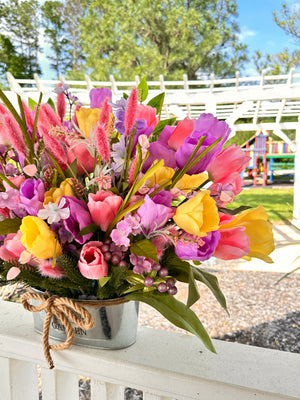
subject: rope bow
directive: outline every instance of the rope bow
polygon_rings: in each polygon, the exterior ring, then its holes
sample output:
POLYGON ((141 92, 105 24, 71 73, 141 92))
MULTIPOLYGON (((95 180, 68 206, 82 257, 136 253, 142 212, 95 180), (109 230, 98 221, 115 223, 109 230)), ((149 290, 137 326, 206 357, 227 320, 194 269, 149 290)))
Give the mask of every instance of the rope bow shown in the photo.
POLYGON ((73 342, 74 338, 74 330, 71 324, 70 320, 83 329, 87 330, 92 328, 94 325, 94 321, 90 313, 83 307, 73 300, 65 297, 60 297, 56 295, 51 296, 48 292, 42 293, 44 294, 30 292, 26 292, 21 299, 23 307, 27 310, 33 312, 38 312, 45 310, 47 313, 44 323, 43 336, 43 346, 44 354, 50 369, 54 369, 54 364, 49 350, 63 350, 69 348, 73 342), (60 319, 66 330, 67 336, 66 341, 60 344, 49 344, 49 333, 51 320, 54 315, 60 319), (36 306, 31 305, 29 301, 31 299, 41 301, 41 304, 36 306))

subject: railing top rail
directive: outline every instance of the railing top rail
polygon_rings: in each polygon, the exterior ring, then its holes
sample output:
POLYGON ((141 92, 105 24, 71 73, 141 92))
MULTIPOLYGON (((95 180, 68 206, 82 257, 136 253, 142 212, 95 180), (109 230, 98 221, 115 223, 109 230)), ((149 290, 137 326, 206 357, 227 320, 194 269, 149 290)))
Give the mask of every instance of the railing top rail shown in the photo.
MULTIPOLYGON (((224 398, 230 398, 227 392, 231 392, 234 387, 237 392, 242 388, 246 391, 250 390, 267 394, 267 396, 289 396, 295 399, 300 397, 299 375, 300 365, 300 357, 296 354, 219 341, 214 342, 218 351, 217 355, 208 352, 197 338, 185 334, 156 330, 149 328, 139 328, 137 344, 123 350, 111 351, 72 346, 68 351, 56 352, 53 356, 57 369, 85 375, 97 379, 104 377, 109 382, 123 384, 142 389, 152 387, 154 392, 174 398, 199 399, 199 390, 205 398, 222 398, 214 396, 217 392, 227 394, 224 398)), ((33 331, 32 316, 18 304, 0 301, 0 357, 15 358, 39 363, 43 367, 47 367, 43 357, 41 336, 33 331)))

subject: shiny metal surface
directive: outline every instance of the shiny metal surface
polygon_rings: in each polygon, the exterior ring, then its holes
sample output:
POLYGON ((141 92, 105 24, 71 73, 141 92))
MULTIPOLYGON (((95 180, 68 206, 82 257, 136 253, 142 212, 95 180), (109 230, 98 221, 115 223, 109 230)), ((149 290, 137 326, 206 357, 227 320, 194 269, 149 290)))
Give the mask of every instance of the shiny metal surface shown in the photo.
MULTIPOLYGON (((94 327, 89 330, 85 330, 72 323, 75 333, 74 344, 82 345, 88 347, 92 347, 106 349, 119 349, 127 347, 133 344, 136 340, 138 317, 138 313, 139 303, 132 301, 108 306, 102 306, 97 308, 93 307, 83 306, 89 311, 93 318, 95 323, 94 327)), ((63 341, 66 339, 65 327, 58 318, 54 316, 51 321, 50 328, 49 337, 55 339, 63 341)), ((43 332, 44 321, 46 316, 46 310, 39 312, 33 312, 34 324, 34 329, 39 333, 43 332)))

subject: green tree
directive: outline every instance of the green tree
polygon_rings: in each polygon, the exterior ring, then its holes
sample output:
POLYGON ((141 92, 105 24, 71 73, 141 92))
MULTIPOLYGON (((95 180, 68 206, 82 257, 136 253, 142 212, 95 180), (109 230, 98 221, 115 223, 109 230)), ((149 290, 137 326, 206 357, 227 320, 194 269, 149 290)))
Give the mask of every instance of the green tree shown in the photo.
MULTIPOLYGON (((23 61, 22 70, 17 69, 15 72, 15 76, 19 78, 20 77, 32 78, 34 72, 40 73, 40 68, 38 62, 39 42, 39 2, 36 0, 7 0, 1 2, 1 11, 0 15, 1 21, 2 46, 2 49, 9 49, 9 58, 17 56, 18 60, 17 61, 23 61)), ((11 63, 9 68, 12 68, 11 63)))
POLYGON ((85 58, 83 52, 80 39, 81 32, 80 29, 80 22, 84 15, 85 9, 83 5, 84 1, 78 0, 64 0, 64 20, 66 31, 66 36, 68 43, 68 49, 69 61, 67 73, 67 77, 71 79, 83 79, 83 63, 85 58))
POLYGON ((85 0, 86 12, 81 24, 81 35, 82 45, 86 58, 85 67, 90 70, 94 79, 108 79, 109 74, 114 74, 117 78, 126 79, 133 79, 136 74, 145 76, 149 79, 157 78, 160 73, 170 79, 182 78, 182 73, 187 73, 189 79, 195 79, 198 73, 214 73, 221 78, 234 73, 236 69, 240 68, 246 60, 246 47, 239 42, 238 35, 239 29, 236 21, 237 9, 235 0, 142 0, 138 1, 134 0, 97 0, 91 1, 85 0))
POLYGON ((64 6, 61 1, 46 1, 41 7, 42 14, 41 15, 41 21, 42 25, 45 29, 44 31, 46 39, 51 46, 52 54, 47 56, 51 63, 51 68, 55 70, 58 78, 60 73, 64 73, 70 62, 70 58, 67 50, 68 48, 68 42, 66 30, 66 26, 64 18, 64 6))

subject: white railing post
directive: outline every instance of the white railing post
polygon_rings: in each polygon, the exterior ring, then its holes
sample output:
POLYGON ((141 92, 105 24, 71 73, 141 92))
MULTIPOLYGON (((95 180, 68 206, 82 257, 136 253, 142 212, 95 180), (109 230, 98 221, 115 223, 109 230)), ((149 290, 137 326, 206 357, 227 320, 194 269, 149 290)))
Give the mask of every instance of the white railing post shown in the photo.
POLYGON ((90 78, 89 75, 85 74, 85 79, 87 83, 87 88, 89 92, 94 87, 90 78))
POLYGON ((294 181, 294 200, 293 219, 292 223, 298 228, 300 229, 300 117, 299 119, 298 126, 296 130, 296 150, 295 154, 294 181))
POLYGON ((112 85, 112 93, 115 95, 117 95, 118 90, 117 87, 115 80, 113 75, 110 75, 110 81, 112 85))

